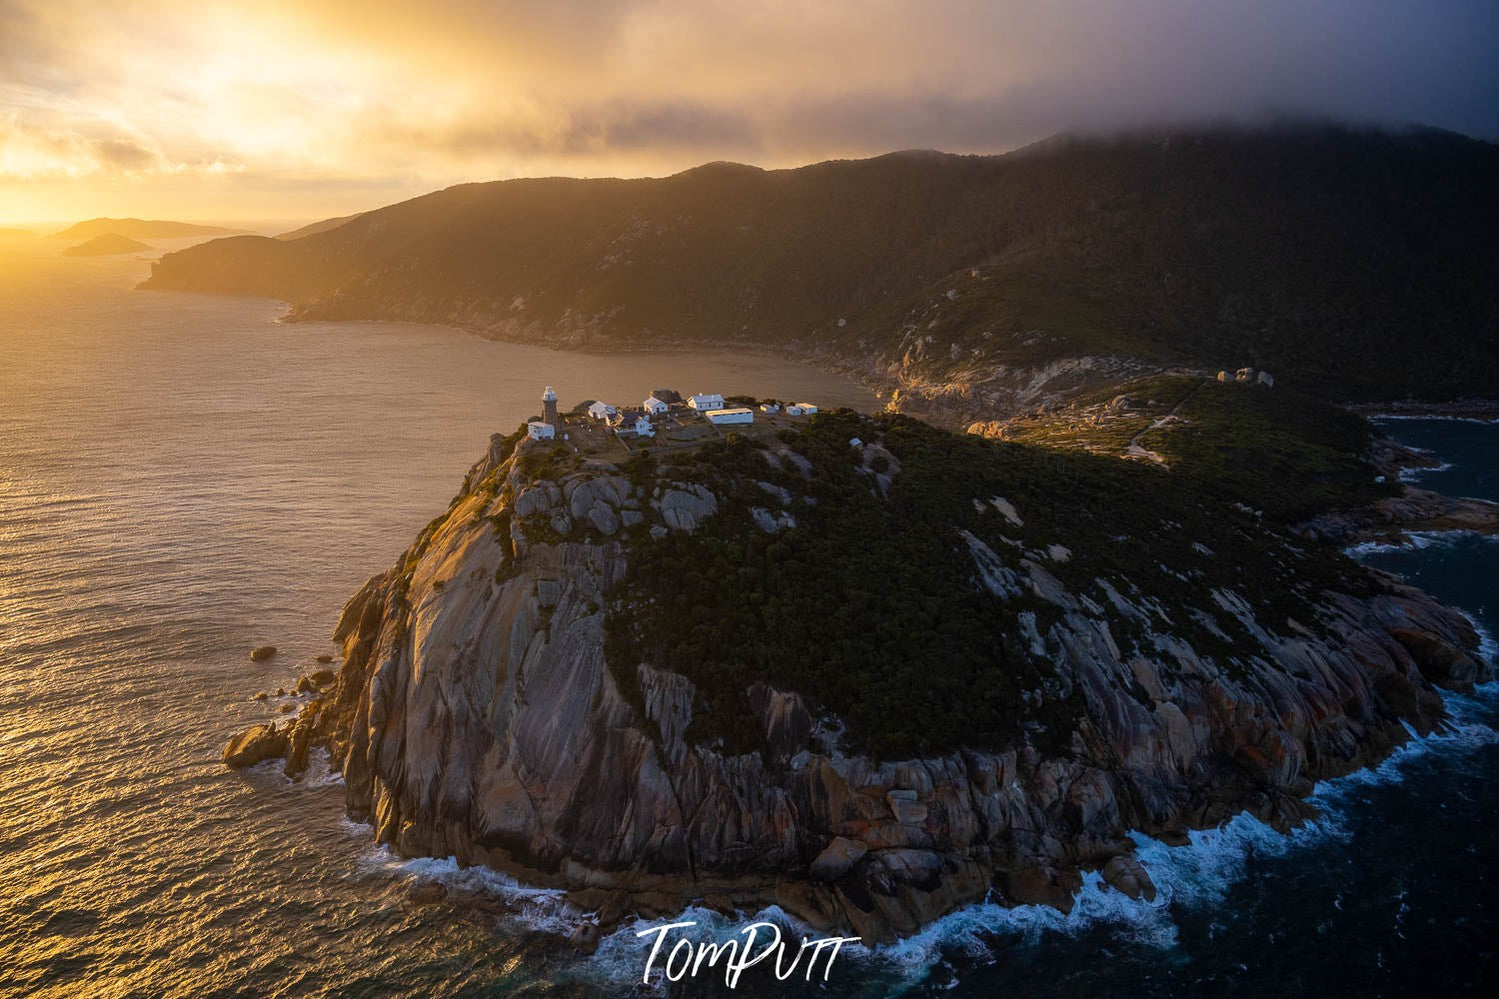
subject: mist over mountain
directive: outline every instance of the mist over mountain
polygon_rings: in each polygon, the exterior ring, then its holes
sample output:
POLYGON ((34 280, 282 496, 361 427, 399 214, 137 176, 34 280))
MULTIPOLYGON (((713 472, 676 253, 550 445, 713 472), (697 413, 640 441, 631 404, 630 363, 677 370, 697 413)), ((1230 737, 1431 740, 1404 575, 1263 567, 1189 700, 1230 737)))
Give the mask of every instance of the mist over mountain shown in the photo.
POLYGON ((1437 398, 1492 391, 1498 377, 1499 146, 1435 130, 1378 131, 1327 125, 1283 124, 1272 127, 1175 129, 1102 137, 1060 136, 1003 156, 957 156, 921 150, 775 171, 717 162, 662 179, 532 179, 461 185, 363 215, 292 241, 249 236, 218 240, 165 256, 143 287, 259 294, 292 302, 294 318, 393 318, 458 324, 493 335, 559 346, 750 344, 846 363, 892 385, 982 386, 1005 372, 1102 357, 1145 366, 1262 367, 1292 384, 1347 399, 1437 398))

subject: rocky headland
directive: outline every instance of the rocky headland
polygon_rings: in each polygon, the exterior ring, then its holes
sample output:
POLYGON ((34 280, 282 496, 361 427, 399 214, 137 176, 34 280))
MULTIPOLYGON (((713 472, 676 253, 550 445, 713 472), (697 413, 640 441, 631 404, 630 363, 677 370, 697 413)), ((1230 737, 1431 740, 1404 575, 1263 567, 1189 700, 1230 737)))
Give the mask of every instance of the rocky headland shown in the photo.
MULTIPOLYGON (((1445 724, 1439 688, 1462 689, 1489 677, 1472 624, 1417 590, 1203 496, 1183 500, 1159 469, 1033 455, 1035 450, 943 433, 902 418, 829 414, 800 434, 661 461, 608 462, 515 435, 497 436, 452 502, 391 569, 371 579, 348 603, 334 632, 343 660, 289 727, 261 726, 236 738, 225 755, 232 766, 283 756, 288 775, 304 773, 313 748, 324 748, 345 780, 348 812, 403 855, 451 856, 566 890, 582 912, 607 925, 629 914, 672 915, 694 901, 729 912, 776 904, 810 924, 884 942, 984 896, 1069 908, 1086 869, 1131 895, 1154 892, 1126 834, 1134 829, 1172 840, 1246 810, 1285 830, 1306 819, 1312 784, 1377 762, 1412 736, 1445 724), (892 667, 871 667, 842 686, 817 669, 819 646, 806 647, 806 669, 778 654, 708 670, 697 631, 667 639, 683 588, 735 598, 749 629, 795 647, 795 629, 773 614, 782 545, 812 534, 824 553, 864 521, 840 520, 842 506, 922 528, 913 551, 933 550, 948 578, 945 593, 903 592, 905 573, 875 581, 875 598, 959 609, 985 629, 1003 671, 978 675, 963 660, 923 663, 916 690, 954 688, 985 705, 961 742, 936 722, 943 704, 910 708, 923 728, 893 742, 873 704, 892 667), (708 554, 720 550, 768 570, 721 584, 708 554), (643 565, 676 567, 679 577, 642 576, 643 565)), ((821 628, 829 661, 850 653, 838 621, 821 628)), ((795 578, 817 578, 815 556, 797 554, 795 578)))

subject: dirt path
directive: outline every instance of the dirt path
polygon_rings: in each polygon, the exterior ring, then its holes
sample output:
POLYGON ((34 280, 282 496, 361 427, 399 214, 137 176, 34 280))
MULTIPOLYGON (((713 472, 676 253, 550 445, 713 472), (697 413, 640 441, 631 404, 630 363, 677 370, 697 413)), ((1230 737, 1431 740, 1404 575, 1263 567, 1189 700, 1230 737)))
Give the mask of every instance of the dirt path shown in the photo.
POLYGON ((1179 411, 1188 399, 1206 383, 1205 379, 1187 391, 1168 413, 1152 422, 1133 436, 1128 443, 1124 453, 1128 457, 1151 461, 1165 467, 1168 463, 1164 457, 1140 444, 1140 439, 1149 431, 1162 428, 1177 418, 1179 411))

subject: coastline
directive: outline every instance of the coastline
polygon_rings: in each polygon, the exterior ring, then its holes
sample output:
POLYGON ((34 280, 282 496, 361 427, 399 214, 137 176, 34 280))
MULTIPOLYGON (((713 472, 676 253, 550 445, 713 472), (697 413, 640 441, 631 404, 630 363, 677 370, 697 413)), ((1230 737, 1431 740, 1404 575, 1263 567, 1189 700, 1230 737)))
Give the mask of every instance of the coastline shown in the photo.
POLYGON ((1426 402, 1410 400, 1375 403, 1356 403, 1345 405, 1346 409, 1369 420, 1448 420, 1488 424, 1499 423, 1499 399, 1470 398, 1444 402, 1426 402))

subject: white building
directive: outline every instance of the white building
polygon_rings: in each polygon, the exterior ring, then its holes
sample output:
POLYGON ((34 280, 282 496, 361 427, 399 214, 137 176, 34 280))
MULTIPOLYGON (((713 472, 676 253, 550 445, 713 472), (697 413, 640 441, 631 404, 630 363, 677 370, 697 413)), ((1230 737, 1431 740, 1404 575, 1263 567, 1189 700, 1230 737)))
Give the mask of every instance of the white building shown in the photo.
POLYGON ((691 396, 687 400, 687 405, 694 410, 701 413, 713 410, 723 410, 726 403, 722 394, 699 394, 691 396))
POLYGON ((604 420, 617 412, 616 406, 600 401, 596 401, 589 406, 587 411, 589 416, 595 419, 604 420))
POLYGON ((761 411, 770 414, 778 413, 781 409, 780 405, 776 403, 764 403, 759 406, 761 411))
POLYGON ((753 422, 753 411, 748 408, 741 407, 737 408, 707 410, 704 414, 709 421, 716 425, 749 424, 753 422))
POLYGON ((533 421, 527 423, 527 432, 529 437, 534 440, 555 439, 556 434, 554 424, 538 421, 533 421))
POLYGON ((810 415, 818 413, 818 407, 810 403, 803 402, 786 406, 786 413, 792 416, 810 415))
POLYGON ((616 434, 622 438, 635 437, 652 438, 656 433, 648 415, 643 415, 637 412, 627 412, 618 415, 612 419, 616 434))
POLYGON ((667 412, 669 408, 669 404, 652 395, 643 400, 642 407, 645 412, 648 416, 659 415, 667 412))

